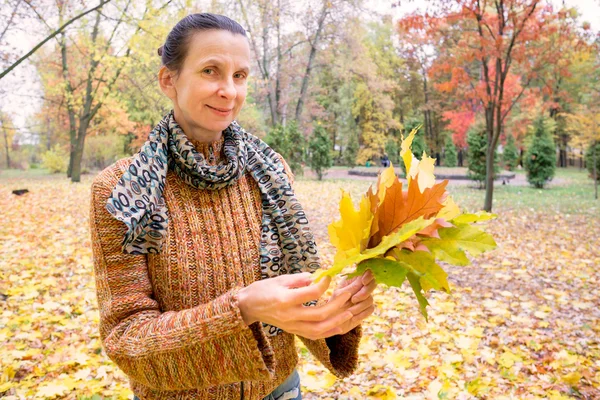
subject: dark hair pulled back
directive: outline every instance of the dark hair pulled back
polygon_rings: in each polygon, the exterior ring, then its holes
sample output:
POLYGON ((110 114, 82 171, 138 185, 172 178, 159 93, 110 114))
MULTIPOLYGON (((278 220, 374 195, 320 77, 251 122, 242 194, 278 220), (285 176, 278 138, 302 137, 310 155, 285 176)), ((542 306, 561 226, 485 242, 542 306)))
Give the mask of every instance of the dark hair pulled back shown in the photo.
POLYGON ((158 54, 161 56, 162 64, 173 71, 179 72, 187 55, 190 40, 194 33, 209 30, 226 30, 234 34, 239 34, 246 37, 246 32, 244 28, 235 21, 225 16, 211 13, 195 13, 187 16, 180 20, 172 29, 168 35, 164 45, 158 49, 158 54))

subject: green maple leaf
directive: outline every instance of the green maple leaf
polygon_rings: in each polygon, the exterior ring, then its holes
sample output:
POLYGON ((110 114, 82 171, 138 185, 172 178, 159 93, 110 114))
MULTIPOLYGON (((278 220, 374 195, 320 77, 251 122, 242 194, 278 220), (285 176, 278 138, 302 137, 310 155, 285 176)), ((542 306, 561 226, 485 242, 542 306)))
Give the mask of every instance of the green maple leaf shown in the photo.
POLYGON ((428 317, 426 308, 429 303, 424 296, 421 282, 422 274, 418 272, 410 265, 387 258, 371 258, 359 263, 355 272, 347 275, 351 277, 362 275, 368 268, 372 271, 376 281, 379 283, 383 283, 389 286, 400 287, 408 277, 409 283, 414 292, 420 307, 420 311, 427 321, 428 317))
POLYGON ((396 261, 385 258, 372 258, 363 261, 357 265, 356 271, 352 272, 346 276, 350 278, 361 275, 368 269, 372 271, 377 283, 383 283, 389 286, 401 287, 410 269, 396 261))
POLYGON ((413 271, 419 274, 421 286, 425 292, 431 289, 444 291, 448 293, 450 290, 447 280, 447 273, 435 262, 435 258, 432 254, 425 251, 412 251, 405 249, 401 250, 395 249, 389 254, 396 259, 401 264, 410 266, 413 271))
POLYGON ((442 290, 446 292, 450 291, 447 279, 447 274, 440 266, 435 263, 435 259, 432 254, 422 251, 417 251, 413 252, 405 249, 401 250, 394 249, 387 258, 373 258, 365 260, 359 263, 355 272, 348 274, 348 278, 361 275, 368 269, 372 271, 377 283, 382 283, 388 286, 401 287, 407 278, 416 296, 420 306, 421 313, 427 318, 426 306, 429 305, 423 293, 430 289, 442 290))
POLYGON ((457 224, 456 227, 446 228, 440 228, 438 231, 440 238, 432 238, 426 237, 422 239, 421 243, 427 247, 434 255, 438 259, 459 266, 469 265, 470 262, 465 253, 467 251, 474 256, 479 255, 486 251, 491 250, 498 246, 491 235, 475 227, 465 224, 457 224))

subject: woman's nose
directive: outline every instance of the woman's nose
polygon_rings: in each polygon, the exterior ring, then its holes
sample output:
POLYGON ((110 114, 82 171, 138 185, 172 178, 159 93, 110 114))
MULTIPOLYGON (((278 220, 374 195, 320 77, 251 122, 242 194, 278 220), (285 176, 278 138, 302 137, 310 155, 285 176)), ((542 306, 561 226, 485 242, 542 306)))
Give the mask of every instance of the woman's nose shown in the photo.
POLYGON ((229 99, 234 99, 237 95, 237 90, 233 81, 233 79, 225 79, 221 81, 221 83, 218 94, 222 97, 229 99))

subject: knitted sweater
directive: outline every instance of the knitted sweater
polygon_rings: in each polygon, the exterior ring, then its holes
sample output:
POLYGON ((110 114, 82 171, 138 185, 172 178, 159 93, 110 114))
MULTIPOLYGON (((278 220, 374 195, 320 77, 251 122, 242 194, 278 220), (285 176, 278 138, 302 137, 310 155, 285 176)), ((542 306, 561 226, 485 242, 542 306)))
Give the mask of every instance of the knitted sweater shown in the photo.
MULTIPOLYGON (((259 248, 262 213, 260 190, 248 171, 233 185, 217 190, 201 190, 188 185, 171 170, 167 174, 164 195, 169 218, 166 241, 160 254, 133 255, 122 252, 121 245, 127 226, 109 214, 105 206, 112 189, 131 163, 131 158, 123 158, 96 175, 91 188, 90 225, 94 270, 100 318, 100 336, 105 353, 129 378, 132 391, 142 400, 205 399, 241 399, 260 400, 285 380, 297 364, 298 358, 293 334, 285 332, 272 338, 265 335, 260 321, 247 326, 243 321, 238 304, 238 290, 260 279, 259 248)), ((299 337, 312 354, 337 377, 347 377, 355 371, 358 361, 358 348, 363 330, 360 325, 346 334, 318 340, 299 337)), ((213 165, 223 159, 222 139, 209 143, 191 142, 213 165), (216 158, 210 158, 210 147, 216 158)), ((289 166, 283 161, 288 175, 293 179, 289 166)))

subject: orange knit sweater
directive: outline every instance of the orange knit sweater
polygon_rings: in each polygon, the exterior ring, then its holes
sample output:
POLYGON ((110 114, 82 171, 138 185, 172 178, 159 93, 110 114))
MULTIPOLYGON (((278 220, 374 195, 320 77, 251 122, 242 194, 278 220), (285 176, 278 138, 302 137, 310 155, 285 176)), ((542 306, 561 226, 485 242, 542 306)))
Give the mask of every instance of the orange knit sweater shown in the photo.
MULTIPOLYGON (((166 241, 160 254, 131 255, 122 252, 121 247, 126 225, 109 214, 104 207, 112 190, 131 162, 131 158, 124 158, 106 168, 95 177, 91 189, 90 222, 94 269, 100 318, 100 335, 106 355, 129 376, 132 391, 142 400, 203 399, 240 399, 242 387, 244 399, 260 400, 280 385, 293 370, 298 361, 293 335, 286 332, 274 337, 266 337, 259 321, 245 326, 238 305, 237 291, 260 278, 259 247, 262 213, 260 191, 249 171, 233 185, 219 190, 199 190, 185 183, 172 171, 168 171, 164 193, 169 218, 166 241)), ((316 341, 300 337, 311 353, 336 376, 345 378, 356 370, 362 329, 360 325, 346 334, 316 341)), ((211 164, 217 164, 222 158, 223 138, 211 143, 192 142, 198 151, 209 157, 209 146, 213 147, 216 158, 211 164)), ((287 173, 293 177, 284 160, 287 173)))

